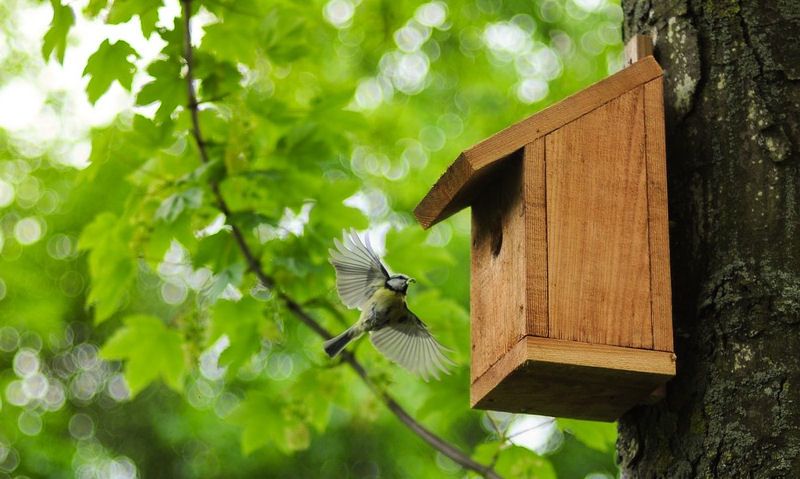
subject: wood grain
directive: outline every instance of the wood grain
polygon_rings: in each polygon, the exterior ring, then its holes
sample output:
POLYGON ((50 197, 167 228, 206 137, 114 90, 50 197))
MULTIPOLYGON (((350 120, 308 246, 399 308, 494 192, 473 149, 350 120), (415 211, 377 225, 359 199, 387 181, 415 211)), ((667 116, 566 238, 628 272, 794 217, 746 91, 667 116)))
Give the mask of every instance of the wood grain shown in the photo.
POLYGON ((667 352, 547 339, 528 336, 517 344, 511 351, 471 385, 471 404, 475 408, 606 421, 616 420, 627 410, 648 398, 651 392, 668 381, 675 373, 675 355, 667 352))
POLYGON ((545 170, 545 138, 540 138, 524 147, 524 171, 525 235, 526 290, 527 300, 526 318, 527 322, 526 334, 545 337, 549 334, 547 276, 547 224, 545 170))
POLYGON ((652 348, 653 338, 651 317, 647 195, 643 89, 639 87, 546 136, 546 159, 549 326, 549 337, 600 344, 652 348))
POLYGON ((632 37, 625 45, 624 49, 625 63, 626 67, 631 65, 645 58, 645 57, 653 55, 653 45, 651 37, 646 35, 638 34, 632 37))
POLYGON ((662 79, 658 78, 644 85, 644 91, 648 204, 651 298, 653 333, 653 349, 665 351, 673 351, 673 343, 669 238, 666 161, 662 79))
POLYGON ((472 377, 476 378, 509 351, 525 334, 526 325, 525 244, 525 221, 523 195, 523 161, 521 153, 502 163, 487 179, 487 187, 472 209, 471 306, 472 377))
POLYGON ((662 75, 662 70, 652 57, 647 57, 633 65, 507 128, 463 152, 453 164, 435 184, 415 209, 414 213, 421 225, 427 228, 475 202, 481 188, 469 188, 471 180, 485 168, 519 150, 529 143, 598 108, 626 92, 662 75))

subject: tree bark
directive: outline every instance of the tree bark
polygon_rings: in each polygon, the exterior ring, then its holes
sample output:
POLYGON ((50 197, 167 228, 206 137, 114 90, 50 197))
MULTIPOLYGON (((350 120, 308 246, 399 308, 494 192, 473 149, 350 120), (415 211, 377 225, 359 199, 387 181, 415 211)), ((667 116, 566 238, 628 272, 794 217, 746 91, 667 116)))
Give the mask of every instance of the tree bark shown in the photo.
POLYGON ((624 477, 656 478, 721 477, 800 477, 800 153, 800 2, 796 0, 763 0, 759 2, 664 0, 624 0, 626 38, 638 32, 653 36, 656 56, 665 71, 670 222, 675 336, 679 375, 668 384, 666 398, 653 406, 639 406, 619 420, 618 458, 624 477))

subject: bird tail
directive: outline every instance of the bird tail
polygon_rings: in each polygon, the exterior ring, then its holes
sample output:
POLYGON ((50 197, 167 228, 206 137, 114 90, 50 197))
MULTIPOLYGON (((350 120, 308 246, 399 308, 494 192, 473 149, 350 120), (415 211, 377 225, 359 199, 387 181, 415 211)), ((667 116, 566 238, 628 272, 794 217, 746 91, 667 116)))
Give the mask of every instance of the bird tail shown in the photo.
POLYGON ((323 347, 327 355, 332 358, 339 354, 350 342, 358 336, 358 335, 351 327, 339 335, 324 342, 323 347))

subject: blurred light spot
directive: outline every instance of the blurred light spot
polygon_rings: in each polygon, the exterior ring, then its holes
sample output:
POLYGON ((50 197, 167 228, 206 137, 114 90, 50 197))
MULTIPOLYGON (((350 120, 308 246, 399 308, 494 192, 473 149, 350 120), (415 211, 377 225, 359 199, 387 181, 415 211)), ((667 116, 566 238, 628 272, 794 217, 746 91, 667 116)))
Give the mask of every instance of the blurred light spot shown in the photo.
POLYGON ((33 244, 41 238, 43 231, 42 225, 38 219, 33 217, 27 217, 29 218, 24 218, 17 222, 14 228, 14 233, 15 237, 20 244, 27 245, 33 244))
POLYGON ((70 385, 70 391, 74 399, 85 402, 91 400, 97 392, 100 385, 98 380, 92 372, 86 371, 82 371, 74 377, 70 385))
POLYGON ((272 379, 281 380, 286 379, 291 376, 294 364, 292 357, 289 355, 281 353, 277 353, 270 356, 267 367, 267 373, 272 379))
POLYGON ((597 35, 604 44, 611 46, 621 43, 621 30, 620 26, 609 22, 605 22, 600 25, 597 31, 597 35))
POLYGON ((444 131, 440 128, 433 126, 426 126, 421 129, 419 137, 423 146, 430 151, 439 151, 444 147, 446 140, 444 131))
POLYGON ((167 281, 162 284, 161 289, 161 296, 165 303, 173 305, 177 305, 182 303, 186 300, 188 293, 187 288, 183 285, 167 281))
POLYGON ((429 158, 427 153, 420 142, 415 139, 405 139, 401 141, 407 143, 401 154, 401 158, 407 160, 411 168, 420 169, 425 167, 428 163, 429 158))
POLYGON ((426 28, 422 29, 413 24, 408 24, 394 32, 394 40, 399 49, 405 52, 410 53, 414 52, 420 49, 430 35, 430 30, 426 28))
POLYGON ((35 399, 43 399, 47 393, 49 384, 47 379, 42 373, 37 373, 24 378, 22 382, 22 388, 23 392, 28 398, 35 399))
POLYGON ((362 79, 359 83, 354 96, 356 103, 361 110, 371 110, 377 108, 384 101, 383 88, 380 82, 376 77, 362 79))
POLYGON ((581 21, 586 20, 589 16, 589 12, 582 8, 578 6, 575 2, 571 0, 567 0, 565 4, 565 9, 568 16, 572 19, 581 21))
POLYGON ((551 440, 555 434, 560 434, 555 421, 552 417, 532 415, 524 415, 513 421, 508 430, 508 436, 511 443, 515 445, 527 448, 539 454, 543 454, 552 450, 551 448, 552 444, 551 440))
POLYGON ((217 416, 221 418, 227 417, 238 405, 240 401, 238 397, 234 394, 230 392, 224 392, 218 399, 214 406, 214 411, 217 416))
POLYGON ((446 246, 452 238, 452 229, 448 223, 440 223, 431 228, 426 239, 425 244, 441 247, 446 246))
POLYGON ((385 54, 380 61, 380 66, 382 74, 391 80, 396 89, 408 95, 412 95, 418 93, 423 89, 425 80, 429 70, 429 58, 422 52, 408 53, 404 54, 396 51, 385 54))
POLYGON ((33 125, 45 103, 45 96, 43 91, 36 86, 35 82, 23 77, 17 77, 0 87, 0 105, 4 105, 0 112, 0 127, 10 130, 20 130, 33 125))
POLYGON ((575 50, 575 45, 570 37, 565 33, 560 30, 550 30, 550 45, 563 57, 570 57, 575 50))
POLYGON ((33 176, 25 177, 16 188, 16 193, 17 203, 24 208, 29 208, 36 204, 41 195, 39 182, 37 178, 33 176))
POLYGON ((0 180, 0 208, 6 207, 10 205, 14 200, 15 196, 15 191, 13 185, 1 179, 0 180))
POLYGON ((227 335, 223 335, 218 339, 207 349, 200 354, 199 359, 199 368, 202 376, 210 380, 214 380, 221 379, 224 375, 227 368, 219 367, 219 358, 223 351, 229 347, 230 341, 227 335))
MULTIPOLYGON (((0 350, 6 352, 10 352, 14 350, 18 347, 20 339, 19 335, 16 329, 9 326, 4 327, 0 328, 0 350)), ((3 285, 3 292, 5 291, 4 283, 3 285)), ((1 279, 0 283, 2 283, 1 279)))
POLYGON ((562 72, 562 65, 557 53, 552 49, 547 47, 537 48, 534 52, 524 54, 516 58, 515 63, 516 70, 520 76, 527 77, 537 77, 546 80, 552 80, 560 76, 562 72))
POLYGON ((490 23, 484 30, 483 35, 484 42, 494 55, 499 59, 506 61, 512 60, 512 58, 529 50, 531 46, 531 41, 528 33, 514 23, 508 22, 490 23))
POLYGON ((44 398, 45 408, 50 411, 56 411, 62 408, 65 401, 65 392, 63 386, 60 381, 56 380, 50 379, 50 383, 44 398))
POLYGON ((624 13, 621 6, 616 4, 610 3, 606 3, 602 8, 602 12, 608 21, 615 25, 621 25, 624 19, 624 13))
POLYGON ((448 138, 455 138, 461 135, 463 131, 463 122, 460 116, 452 113, 448 113, 439 117, 436 124, 442 129, 448 138))
POLYGON ((447 17, 447 8, 445 3, 436 1, 420 5, 415 12, 414 18, 421 24, 428 27, 440 27, 445 21, 447 17))
POLYGON ((113 399, 118 402, 124 401, 130 399, 130 391, 122 373, 116 373, 107 381, 107 394, 113 399))
POLYGON ((561 19, 562 13, 562 8, 560 4, 555 0, 545 0, 539 4, 539 12, 541 17, 543 21, 550 23, 554 23, 561 19))
POLYGON ((188 402, 196 409, 206 409, 210 408, 219 392, 207 381, 202 379, 198 379, 191 383, 186 394, 188 402))
POLYGON ((47 251, 50 256, 55 259, 60 260, 67 259, 75 253, 73 241, 69 236, 59 233, 52 236, 47 243, 47 251))
POLYGON ((549 88, 547 82, 539 79, 533 79, 529 78, 522 81, 517 88, 517 96, 522 102, 529 103, 535 103, 545 98, 549 92, 549 88))
POLYGON ((9 473, 14 471, 18 467, 19 463, 19 454, 15 449, 8 446, 4 446, 5 452, 5 457, 0 463, 0 471, 8 472, 9 473))
POLYGON ((35 352, 41 351, 43 346, 43 342, 41 336, 35 332, 29 331, 25 331, 20 338, 20 347, 29 349, 35 352))
POLYGON ((591 12, 595 11, 602 7, 606 2, 606 0, 572 0, 577 6, 586 11, 591 12))
POLYGON ((327 21, 337 28, 345 28, 349 25, 355 12, 355 6, 348 0, 331 0, 323 7, 323 15, 327 21))
POLYGON ((10 381, 6 387, 5 393, 7 401, 11 404, 18 407, 25 406, 31 399, 25 395, 22 386, 22 381, 18 380, 10 381))
POLYGON ((78 440, 86 440, 92 438, 94 435, 94 422, 89 415, 82 413, 76 413, 69 419, 68 429, 72 437, 78 440))
POLYGON ((84 280, 81 274, 72 270, 70 270, 65 272, 59 279, 59 287, 67 296, 72 297, 78 296, 83 291, 84 285, 84 280))
POLYGON ((110 479, 135 479, 137 476, 137 471, 135 465, 132 460, 126 457, 121 457, 110 461, 107 463, 104 477, 110 479))
POLYGON ((525 14, 517 14, 512 17, 511 22, 519 27, 527 33, 527 34, 532 35, 536 30, 537 26, 534 18, 529 15, 525 14))
POLYGON ((51 190, 46 190, 40 195, 39 200, 36 206, 37 211, 42 214, 52 214, 57 208, 59 204, 60 200, 59 195, 55 192, 51 190))
POLYGON ((211 271, 207 268, 203 267, 191 273, 187 279, 187 283, 190 288, 196 291, 199 291, 209 286, 211 279, 213 275, 211 271))
POLYGON ((100 361, 97 355, 99 351, 95 345, 88 343, 81 343, 74 348, 73 353, 75 363, 81 370, 94 370, 98 368, 100 361))
POLYGON ((580 41, 581 48, 588 53, 592 55, 597 55, 601 53, 604 49, 605 45, 600 39, 596 31, 592 30, 583 34, 580 41))
POLYGON ((40 361, 36 352, 29 349, 22 349, 15 354, 13 361, 13 368, 16 374, 20 377, 29 377, 39 372, 40 365, 40 361))
POLYGON ((39 414, 30 410, 25 410, 19 415, 17 423, 19 430, 24 434, 31 436, 36 436, 41 432, 43 424, 39 414))

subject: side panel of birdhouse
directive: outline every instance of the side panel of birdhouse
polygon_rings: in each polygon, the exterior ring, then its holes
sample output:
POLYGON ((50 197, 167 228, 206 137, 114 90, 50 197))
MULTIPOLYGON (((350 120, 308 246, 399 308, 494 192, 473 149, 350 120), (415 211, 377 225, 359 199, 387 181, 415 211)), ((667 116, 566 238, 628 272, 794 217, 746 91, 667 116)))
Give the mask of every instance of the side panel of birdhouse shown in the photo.
POLYGON ((472 378, 473 382, 502 357, 525 335, 525 312, 526 308, 525 285, 525 221, 523 197, 523 167, 521 155, 516 154, 500 163, 484 180, 478 197, 472 207, 471 306, 472 378))
POLYGON ((650 252, 651 266, 651 297, 653 329, 653 348, 662 351, 674 351, 673 344, 670 267, 666 160, 663 98, 663 79, 660 77, 645 84, 644 89, 647 166, 650 252))
POLYGON ((548 268, 546 187, 545 150, 545 138, 541 137, 524 147, 524 180, 526 244, 526 282, 527 302, 526 307, 527 335, 539 337, 548 337, 549 331, 547 277, 548 268))
POLYGON ((648 194, 644 108, 644 88, 639 86, 548 135, 545 139, 545 163, 547 218, 547 265, 549 332, 551 338, 591 343, 650 349, 654 346, 651 312, 651 287, 648 225, 648 194))

